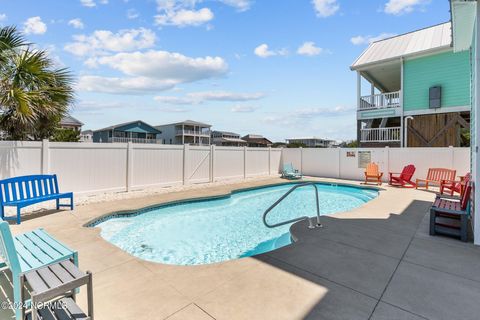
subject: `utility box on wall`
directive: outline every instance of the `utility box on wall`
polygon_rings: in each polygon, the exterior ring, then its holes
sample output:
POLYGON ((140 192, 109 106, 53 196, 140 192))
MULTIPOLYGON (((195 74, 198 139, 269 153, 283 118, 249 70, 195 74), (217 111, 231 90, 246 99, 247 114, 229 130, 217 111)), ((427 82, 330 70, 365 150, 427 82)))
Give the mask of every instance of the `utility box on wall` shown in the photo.
POLYGON ((434 86, 429 88, 429 108, 433 109, 440 108, 441 106, 441 86, 434 86))

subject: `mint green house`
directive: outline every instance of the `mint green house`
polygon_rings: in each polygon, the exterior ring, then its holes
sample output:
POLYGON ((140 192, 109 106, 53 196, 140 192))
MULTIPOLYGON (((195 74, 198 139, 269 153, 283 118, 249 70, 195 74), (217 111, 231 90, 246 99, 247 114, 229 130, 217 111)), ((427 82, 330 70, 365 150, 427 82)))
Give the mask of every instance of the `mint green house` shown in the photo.
POLYGON ((374 42, 362 53, 352 65, 351 70, 357 71, 357 136, 360 146, 369 147, 391 146, 396 147, 431 147, 462 146, 469 145, 468 135, 470 123, 471 73, 470 50, 455 52, 452 45, 452 34, 451 21, 419 30, 374 42))

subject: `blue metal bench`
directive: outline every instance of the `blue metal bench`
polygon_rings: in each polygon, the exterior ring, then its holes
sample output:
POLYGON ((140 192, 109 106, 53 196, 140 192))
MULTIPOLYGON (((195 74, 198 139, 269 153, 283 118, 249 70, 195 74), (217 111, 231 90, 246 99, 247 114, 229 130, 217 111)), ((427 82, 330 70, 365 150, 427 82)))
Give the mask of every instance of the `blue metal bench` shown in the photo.
POLYGON ((37 203, 50 200, 56 200, 56 206, 57 210, 61 207, 69 207, 73 210, 74 206, 73 201, 73 192, 63 193, 59 192, 57 177, 56 175, 30 175, 26 176, 16 177, 0 180, 0 217, 4 220, 16 220, 19 225, 21 222, 21 208, 37 203), (5 217, 5 206, 12 206, 17 208, 17 217, 5 217), (61 204, 59 199, 70 199, 70 204, 61 204))
MULTIPOLYGON (((15 236, 12 236, 9 226, 7 222, 0 222, 0 269, 8 267, 12 274, 12 280, 15 306, 21 305, 22 299, 23 276, 26 272, 34 270, 66 260, 70 260, 78 267, 78 253, 72 250, 54 238, 42 229, 38 229, 15 236)), ((22 320, 23 311, 20 307, 15 310, 17 320, 22 320)))

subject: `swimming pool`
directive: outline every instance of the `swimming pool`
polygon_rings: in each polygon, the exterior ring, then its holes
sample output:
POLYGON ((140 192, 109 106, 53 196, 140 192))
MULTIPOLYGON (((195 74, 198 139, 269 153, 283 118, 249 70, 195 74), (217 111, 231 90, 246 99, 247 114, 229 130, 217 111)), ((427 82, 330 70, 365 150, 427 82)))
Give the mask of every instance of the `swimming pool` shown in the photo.
MULTIPOLYGON (((165 205, 126 214, 115 214, 94 222, 90 226, 99 226, 103 238, 127 252, 141 259, 161 263, 179 265, 191 265, 208 264, 263 253, 290 244, 289 224, 271 229, 264 226, 262 216, 266 209, 291 188, 294 184, 285 184, 234 192, 231 196, 165 205)), ((321 215, 351 210, 377 197, 377 190, 318 183, 321 215)), ((271 211, 267 220, 271 224, 305 215, 312 216, 316 215, 314 188, 310 186, 298 189, 271 211)))

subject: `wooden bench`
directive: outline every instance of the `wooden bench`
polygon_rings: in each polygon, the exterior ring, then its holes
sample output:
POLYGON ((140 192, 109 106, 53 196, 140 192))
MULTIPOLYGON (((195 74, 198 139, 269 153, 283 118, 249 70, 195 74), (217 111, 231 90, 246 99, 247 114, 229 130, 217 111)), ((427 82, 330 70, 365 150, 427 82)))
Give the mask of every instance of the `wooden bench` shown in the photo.
POLYGON ((73 192, 61 193, 59 191, 57 175, 30 175, 28 176, 24 176, 5 179, 0 181, 0 217, 4 220, 16 220, 17 224, 21 224, 21 208, 23 208, 38 203, 51 200, 56 200, 56 206, 57 210, 66 206, 73 210, 74 206, 73 201, 73 192), (16 217, 9 217, 5 216, 5 207, 10 206, 18 208, 16 217), (70 199, 70 204, 61 204, 59 199, 70 199))
POLYGON ((440 195, 437 196, 430 210, 430 235, 442 234, 459 237, 463 242, 467 241, 467 234, 468 220, 470 216, 469 207, 470 196, 472 187, 469 183, 466 187, 464 192, 460 198, 452 197, 447 197, 440 195))
MULTIPOLYGON (((14 236, 12 236, 8 222, 0 222, 0 269, 8 267, 12 274, 12 282, 14 297, 14 301, 17 306, 22 304, 22 279, 24 274, 30 271, 34 270, 63 261, 69 260, 78 266, 78 254, 54 238, 42 229, 38 229, 14 236)), ((23 309, 19 308, 15 310, 16 314, 16 320, 22 320, 23 309)))
POLYGON ((443 168, 429 168, 426 179, 416 179, 416 187, 417 189, 420 185, 419 184, 420 182, 424 183, 426 189, 428 190, 430 185, 432 184, 440 186, 442 182, 446 180, 449 181, 455 180, 456 172, 456 170, 449 169, 443 168))

